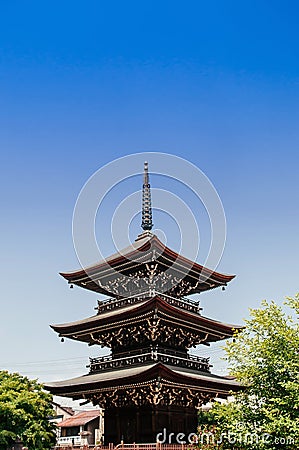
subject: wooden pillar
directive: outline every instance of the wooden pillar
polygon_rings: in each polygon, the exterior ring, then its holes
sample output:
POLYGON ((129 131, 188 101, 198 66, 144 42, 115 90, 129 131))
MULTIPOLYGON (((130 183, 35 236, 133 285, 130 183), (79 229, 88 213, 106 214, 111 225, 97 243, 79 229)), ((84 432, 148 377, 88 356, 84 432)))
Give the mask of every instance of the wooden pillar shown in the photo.
POLYGON ((155 442, 157 433, 156 428, 156 419, 157 413, 155 405, 152 410, 152 438, 155 442))
POLYGON ((172 431, 171 426, 172 428, 171 415, 171 410, 170 406, 167 407, 168 423, 167 421, 168 425, 168 428, 167 433, 173 432, 172 431))
POLYGON ((117 438, 117 443, 120 443, 121 441, 121 437, 122 439, 121 433, 120 418, 118 408, 116 411, 116 422, 117 438))
POLYGON ((137 408, 136 415, 136 421, 135 436, 136 442, 140 442, 140 413, 139 408, 137 408))

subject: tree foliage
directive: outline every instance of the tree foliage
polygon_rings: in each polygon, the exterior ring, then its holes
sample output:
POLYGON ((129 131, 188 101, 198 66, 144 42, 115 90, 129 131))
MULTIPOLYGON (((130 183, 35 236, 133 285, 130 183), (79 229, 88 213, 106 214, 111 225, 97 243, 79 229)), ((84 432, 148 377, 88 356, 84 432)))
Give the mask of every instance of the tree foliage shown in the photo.
POLYGON ((54 425, 49 422, 49 417, 53 416, 54 412, 51 406, 52 396, 44 391, 41 385, 35 380, 31 380, 16 373, 11 374, 6 371, 0 371, 0 449, 5 450, 14 442, 17 437, 20 437, 25 445, 30 449, 45 449, 50 447, 55 441, 54 425))
POLYGON ((212 423, 214 427, 213 432, 218 440, 221 435, 226 444, 219 443, 219 448, 261 449, 299 449, 299 326, 295 316, 299 314, 299 294, 294 298, 288 298, 286 304, 290 311, 288 315, 276 303, 263 301, 261 308, 250 310, 252 316, 245 321, 246 328, 242 331, 236 331, 234 339, 227 343, 225 348, 231 373, 245 388, 236 395, 232 403, 221 405, 216 403, 209 413, 200 413, 199 419, 202 428, 209 431, 212 423))

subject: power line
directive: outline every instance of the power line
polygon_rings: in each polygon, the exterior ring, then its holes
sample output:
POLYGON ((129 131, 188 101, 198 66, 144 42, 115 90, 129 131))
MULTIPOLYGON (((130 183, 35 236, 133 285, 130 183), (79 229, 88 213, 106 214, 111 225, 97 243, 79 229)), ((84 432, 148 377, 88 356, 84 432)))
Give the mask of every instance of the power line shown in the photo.
POLYGON ((31 361, 19 362, 1 362, 0 364, 1 366, 8 365, 12 365, 16 366, 36 364, 49 364, 57 362, 58 363, 67 363, 73 361, 88 361, 88 356, 86 357, 79 357, 66 359, 46 360, 31 361))

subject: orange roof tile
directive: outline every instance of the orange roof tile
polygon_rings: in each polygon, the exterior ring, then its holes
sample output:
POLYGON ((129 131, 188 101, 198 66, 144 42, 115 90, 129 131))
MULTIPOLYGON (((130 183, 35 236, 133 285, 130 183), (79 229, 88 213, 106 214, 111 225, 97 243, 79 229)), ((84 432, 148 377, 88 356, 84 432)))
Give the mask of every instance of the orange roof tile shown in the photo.
POLYGON ((84 425, 100 416, 100 411, 98 410, 91 410, 89 411, 83 411, 74 415, 73 417, 66 419, 62 421, 57 424, 59 427, 71 427, 84 425))

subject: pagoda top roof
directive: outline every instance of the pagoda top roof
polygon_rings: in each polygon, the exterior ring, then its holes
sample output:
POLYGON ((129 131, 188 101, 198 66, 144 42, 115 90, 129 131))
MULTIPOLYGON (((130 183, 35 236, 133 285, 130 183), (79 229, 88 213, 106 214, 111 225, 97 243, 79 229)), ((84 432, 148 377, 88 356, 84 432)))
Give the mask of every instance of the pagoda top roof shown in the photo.
MULTIPOLYGON (((141 269, 149 271, 154 269, 156 272, 151 274, 158 280, 160 275, 166 272, 173 279, 178 279, 179 294, 183 295, 197 293, 225 285, 233 279, 236 275, 228 275, 213 271, 179 254, 162 243, 160 239, 149 231, 145 231, 130 245, 124 249, 86 268, 71 272, 62 272, 60 273, 68 282, 93 291, 118 298, 127 296, 120 292, 120 286, 124 285, 121 278, 132 279, 136 275, 141 269), (117 280, 119 282, 116 288, 117 280)), ((172 294, 176 288, 176 284, 172 288, 172 294)))

